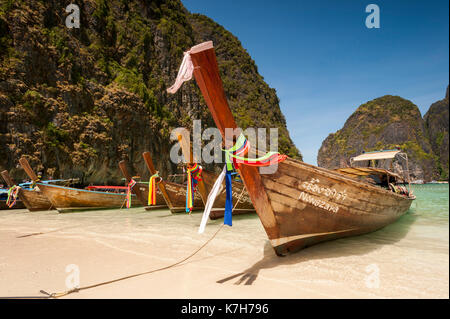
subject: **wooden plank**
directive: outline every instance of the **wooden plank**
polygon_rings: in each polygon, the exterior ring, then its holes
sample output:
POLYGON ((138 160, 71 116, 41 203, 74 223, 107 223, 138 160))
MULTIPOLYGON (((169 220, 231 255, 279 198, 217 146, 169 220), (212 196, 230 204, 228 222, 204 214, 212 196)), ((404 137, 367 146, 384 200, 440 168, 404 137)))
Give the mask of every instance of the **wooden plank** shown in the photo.
POLYGON ((7 170, 5 170, 1 172, 1 174, 6 183, 7 183, 8 187, 14 187, 12 186, 16 185, 14 181, 10 176, 7 170))
MULTIPOLYGON (((186 162, 190 165, 194 164, 193 158, 193 154, 192 149, 190 145, 190 138, 186 131, 183 130, 183 133, 179 132, 178 133, 177 138, 179 143, 182 150, 182 152, 186 162)), ((203 178, 197 182, 197 187, 203 202, 205 206, 207 201, 207 200, 210 189, 207 190, 203 178)))
POLYGON ((336 185, 347 185, 358 189, 358 192, 368 192, 366 198, 368 200, 374 196, 380 195, 384 195, 387 201, 387 205, 391 205, 396 204, 399 199, 404 199, 404 197, 387 190, 382 189, 381 187, 375 186, 348 178, 341 174, 337 173, 333 174, 326 170, 314 167, 311 169, 308 164, 304 163, 299 164, 288 158, 287 160, 279 164, 278 170, 276 174, 277 176, 282 175, 288 175, 300 181, 305 181, 310 180, 311 177, 316 176, 321 176, 328 179, 336 185))
POLYGON ((19 161, 20 164, 23 168, 28 176, 34 181, 38 181, 38 176, 35 174, 26 158, 22 157, 19 161))

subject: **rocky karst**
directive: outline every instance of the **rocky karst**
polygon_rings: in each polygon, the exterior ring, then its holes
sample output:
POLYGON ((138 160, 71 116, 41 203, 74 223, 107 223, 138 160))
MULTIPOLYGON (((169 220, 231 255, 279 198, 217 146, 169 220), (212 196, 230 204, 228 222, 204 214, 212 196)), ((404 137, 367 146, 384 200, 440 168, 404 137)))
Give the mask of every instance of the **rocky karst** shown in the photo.
POLYGON ((438 160, 437 165, 438 172, 441 179, 448 180, 449 174, 449 87, 447 87, 445 98, 432 104, 424 117, 425 126, 432 149, 438 160))
MULTIPOLYGON (((409 158, 409 167, 412 180, 419 180, 430 181, 434 179, 448 179, 448 88, 446 98, 433 104, 423 119, 417 106, 411 102, 398 96, 387 95, 368 102, 358 107, 356 111, 348 118, 342 129, 329 135, 323 142, 318 154, 318 165, 330 169, 349 166, 350 157, 360 154, 364 151, 370 151, 386 149, 392 149, 398 147, 407 153, 409 158)), ((406 166, 395 165, 394 169, 401 173, 406 166)))
POLYGON ((187 83, 174 95, 168 95, 165 90, 175 78, 184 51, 203 40, 214 40, 225 89, 238 124, 242 127, 279 127, 279 149, 293 157, 302 158, 290 138, 275 90, 270 88, 258 73, 256 65, 237 38, 207 17, 190 14, 178 0, 141 1, 103 0, 80 1, 81 16, 80 29, 68 29, 65 25, 65 8, 71 1, 21 1, 1 0, 0 5, 0 169, 9 169, 18 181, 26 176, 16 165, 20 156, 27 155, 33 167, 48 177, 79 177, 85 183, 119 183, 122 177, 117 167, 118 160, 126 159, 133 163, 136 172, 146 172, 140 153, 147 150, 152 152, 158 169, 169 174, 177 168, 169 159, 170 142, 169 137, 172 128, 182 126, 191 128, 193 119, 201 119, 204 127, 214 126, 209 112, 194 81, 187 83))

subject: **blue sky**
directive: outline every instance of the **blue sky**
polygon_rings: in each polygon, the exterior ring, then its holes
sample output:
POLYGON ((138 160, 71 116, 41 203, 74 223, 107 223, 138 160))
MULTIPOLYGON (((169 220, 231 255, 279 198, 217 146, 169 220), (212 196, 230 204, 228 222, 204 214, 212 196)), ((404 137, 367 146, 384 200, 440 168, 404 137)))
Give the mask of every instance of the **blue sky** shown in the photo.
POLYGON ((423 116, 432 103, 444 97, 449 77, 449 2, 437 0, 426 1, 402 0, 379 1, 375 0, 296 1, 236 0, 219 1, 213 0, 181 0, 189 12, 205 14, 234 34, 256 62, 259 71, 269 85, 276 89, 291 137, 304 156, 304 162, 316 164, 317 153, 323 140, 331 133, 341 128, 349 116, 363 103, 386 94, 397 95, 410 100, 418 106, 423 116), (364 23, 368 15, 365 11, 366 6, 373 3, 380 7, 380 29, 368 29, 364 23))

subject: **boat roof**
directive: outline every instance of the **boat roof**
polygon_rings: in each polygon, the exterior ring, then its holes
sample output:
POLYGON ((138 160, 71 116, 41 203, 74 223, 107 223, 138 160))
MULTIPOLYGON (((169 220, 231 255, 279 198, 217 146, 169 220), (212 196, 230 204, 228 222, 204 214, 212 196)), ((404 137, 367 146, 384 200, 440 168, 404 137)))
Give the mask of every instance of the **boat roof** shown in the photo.
POLYGON ((393 150, 385 150, 369 152, 364 153, 358 156, 352 158, 351 160, 355 162, 358 161, 372 160, 385 159, 389 159, 394 158, 397 154, 401 152, 401 150, 395 149, 393 150))
POLYGON ((346 168, 342 168, 336 169, 334 170, 338 172, 349 177, 353 177, 366 176, 377 174, 375 175, 389 175, 394 177, 399 180, 403 180, 403 178, 399 175, 385 169, 368 167, 348 167, 346 168))

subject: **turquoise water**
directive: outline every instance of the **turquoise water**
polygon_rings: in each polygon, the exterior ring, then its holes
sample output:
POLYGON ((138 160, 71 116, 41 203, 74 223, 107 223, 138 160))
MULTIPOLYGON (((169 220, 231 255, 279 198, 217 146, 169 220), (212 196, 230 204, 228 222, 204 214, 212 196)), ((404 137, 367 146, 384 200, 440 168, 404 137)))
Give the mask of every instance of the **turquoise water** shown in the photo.
POLYGON ((429 250, 443 252, 448 254, 449 244, 449 184, 426 184, 422 185, 411 185, 411 189, 416 197, 407 213, 394 223, 376 232, 362 236, 370 239, 374 239, 386 243, 393 243, 400 246, 406 246, 410 245, 412 249, 425 251, 429 250))
POLYGON ((423 223, 427 223, 448 228, 449 222, 449 184, 426 184, 424 185, 412 185, 411 187, 417 198, 412 205, 411 213, 420 216, 417 222, 423 223))
POLYGON ((408 213, 397 222, 399 228, 406 226, 407 230, 412 232, 416 241, 416 249, 427 249, 429 248, 437 250, 444 251, 448 254, 449 244, 449 184, 426 184, 424 185, 412 185, 411 187, 417 198, 412 204, 408 213))

